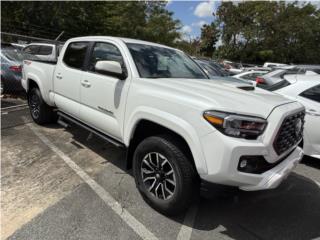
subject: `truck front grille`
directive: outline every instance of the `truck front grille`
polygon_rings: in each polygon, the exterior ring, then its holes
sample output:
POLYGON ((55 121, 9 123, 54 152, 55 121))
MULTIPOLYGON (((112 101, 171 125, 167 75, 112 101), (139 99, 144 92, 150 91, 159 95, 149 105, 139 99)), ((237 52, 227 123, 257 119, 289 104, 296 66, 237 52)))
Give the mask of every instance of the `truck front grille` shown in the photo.
POLYGON ((285 118, 282 124, 274 141, 273 146, 277 154, 280 155, 285 152, 300 141, 302 139, 304 122, 305 111, 301 111, 297 113, 296 113, 285 118))

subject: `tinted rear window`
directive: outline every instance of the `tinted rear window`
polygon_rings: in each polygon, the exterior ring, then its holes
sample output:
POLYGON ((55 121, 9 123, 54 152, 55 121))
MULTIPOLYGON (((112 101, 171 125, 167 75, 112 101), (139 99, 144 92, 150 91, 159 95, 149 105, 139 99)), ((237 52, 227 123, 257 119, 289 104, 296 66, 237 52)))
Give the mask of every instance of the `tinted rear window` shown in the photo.
POLYGON ((39 51, 37 55, 51 55, 52 53, 53 47, 49 46, 40 46, 40 47, 39 51))
POLYGON ((37 55, 39 51, 40 47, 41 46, 34 45, 33 46, 29 46, 24 49, 23 50, 24 53, 33 55, 37 55))

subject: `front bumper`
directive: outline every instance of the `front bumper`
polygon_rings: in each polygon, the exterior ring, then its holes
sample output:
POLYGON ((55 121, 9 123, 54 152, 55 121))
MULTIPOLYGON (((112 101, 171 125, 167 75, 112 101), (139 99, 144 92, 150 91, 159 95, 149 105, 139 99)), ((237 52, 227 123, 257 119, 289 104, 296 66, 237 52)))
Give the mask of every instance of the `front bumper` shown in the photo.
POLYGON ((243 190, 248 191, 252 191, 268 189, 276 188, 290 173, 300 161, 301 160, 303 156, 303 151, 298 146, 287 158, 278 165, 272 169, 262 174, 261 175, 261 180, 258 184, 252 185, 241 186, 240 189, 243 190))
POLYGON ((201 142, 207 166, 207 173, 199 176, 207 182, 238 187, 242 190, 250 191, 276 188, 288 175, 299 162, 303 156, 303 152, 300 147, 294 146, 284 153, 279 156, 273 148, 273 143, 283 120, 287 116, 302 110, 301 105, 294 103, 281 106, 275 109, 268 119, 268 126, 264 133, 256 140, 249 140, 229 137, 224 135, 218 131, 213 132, 201 138, 201 142), (239 159, 243 156, 262 156, 269 163, 275 165, 271 169, 259 174, 247 173, 238 170, 239 159))

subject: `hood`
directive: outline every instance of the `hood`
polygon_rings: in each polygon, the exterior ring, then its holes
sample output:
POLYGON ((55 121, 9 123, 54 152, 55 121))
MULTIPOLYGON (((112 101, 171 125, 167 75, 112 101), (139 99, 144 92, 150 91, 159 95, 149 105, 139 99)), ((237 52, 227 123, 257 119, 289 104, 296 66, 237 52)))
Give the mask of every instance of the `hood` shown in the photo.
POLYGON ((149 79, 148 83, 158 86, 164 92, 167 99, 173 98, 177 101, 182 101, 191 107, 201 109, 201 111, 208 110, 217 110, 267 118, 274 108, 281 105, 294 102, 282 96, 259 88, 255 88, 251 85, 225 80, 199 79, 177 79, 169 78, 171 79, 162 78, 160 79, 149 79))

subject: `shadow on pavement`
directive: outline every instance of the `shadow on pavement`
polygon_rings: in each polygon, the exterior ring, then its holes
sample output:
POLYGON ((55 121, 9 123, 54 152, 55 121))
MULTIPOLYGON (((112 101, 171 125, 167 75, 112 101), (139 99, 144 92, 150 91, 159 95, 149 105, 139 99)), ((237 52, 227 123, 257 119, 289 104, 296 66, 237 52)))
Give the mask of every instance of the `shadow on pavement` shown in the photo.
MULTIPOLYGON (((74 139, 76 142, 71 143, 79 148, 81 148, 80 144, 75 143, 78 142, 82 144, 105 159, 107 161, 100 163, 102 164, 106 164, 104 163, 109 162, 116 166, 129 174, 131 173, 127 171, 125 161, 124 162, 126 152, 122 150, 107 142, 106 142, 93 134, 77 126, 71 124, 67 129, 68 132, 72 134, 74 139)), ((50 127, 54 127, 53 128, 58 125, 50 125, 50 127)))
POLYGON ((304 156, 304 157, 301 163, 314 168, 319 169, 320 169, 320 159, 315 158, 307 156, 304 156))
MULTIPOLYGON (((221 234, 236 239, 312 239, 320 236, 320 190, 319 186, 309 179, 295 173, 292 173, 277 189, 255 192, 233 191, 226 194, 217 194, 214 198, 208 199, 200 198, 198 213, 194 222, 193 239, 211 239, 217 231, 221 234)), ((68 130, 76 141, 82 144, 101 156, 107 161, 100 164, 109 162, 131 175, 131 171, 127 171, 125 167, 125 152, 105 142, 94 136, 90 138, 87 131, 74 127, 68 128, 68 130)), ((171 218, 172 220, 182 223, 182 218, 171 218)), ((304 164, 311 164, 308 159, 304 164)))
POLYGON ((208 232, 219 227, 222 229, 221 233, 235 239, 247 239, 251 237, 254 239, 312 239, 320 236, 320 190, 319 186, 307 178, 297 174, 292 173, 289 178, 280 185, 277 189, 257 192, 248 192, 240 191, 236 194, 221 198, 219 197, 209 200, 201 200, 200 207, 195 223, 195 233, 199 230, 208 232))

